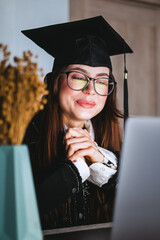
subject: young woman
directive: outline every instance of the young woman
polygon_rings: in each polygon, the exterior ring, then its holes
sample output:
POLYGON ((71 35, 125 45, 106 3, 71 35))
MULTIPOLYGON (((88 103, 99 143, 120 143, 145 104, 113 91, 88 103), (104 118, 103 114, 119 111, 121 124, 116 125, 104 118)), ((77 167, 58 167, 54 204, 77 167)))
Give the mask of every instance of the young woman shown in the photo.
MULTIPOLYGON (((23 31, 23 33, 37 43, 48 52, 51 53, 52 46, 56 45, 52 55, 55 56, 54 70, 45 77, 49 92, 45 109, 37 114, 31 123, 27 131, 24 142, 28 144, 30 152, 31 159, 41 220, 43 229, 78 225, 104 222, 111 221, 116 181, 117 165, 117 157, 121 144, 121 140, 118 119, 123 115, 117 110, 116 99, 116 83, 112 74, 112 68, 107 45, 105 38, 99 32, 95 31, 95 23, 98 28, 107 29, 108 39, 116 33, 105 21, 102 17, 96 17, 94 18, 31 30, 23 31), (64 40, 61 35, 62 29, 65 37, 65 30, 70 35, 64 40), (58 43, 54 42, 58 34, 58 43), (50 45, 46 47, 46 42, 50 45)), ((124 53, 124 42, 126 45, 126 52, 132 51, 119 35, 115 43, 121 44, 122 49, 120 53, 124 53)))

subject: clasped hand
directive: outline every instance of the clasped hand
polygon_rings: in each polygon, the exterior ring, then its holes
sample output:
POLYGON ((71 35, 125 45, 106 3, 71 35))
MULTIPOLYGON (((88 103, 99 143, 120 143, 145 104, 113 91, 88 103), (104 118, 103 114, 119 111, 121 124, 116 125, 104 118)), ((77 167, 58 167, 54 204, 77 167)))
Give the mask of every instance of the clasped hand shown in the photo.
POLYGON ((64 137, 64 138, 66 145, 66 150, 68 159, 74 162, 79 157, 90 162, 91 163, 103 162, 104 157, 102 153, 98 150, 97 145, 91 138, 87 130, 86 129, 76 128, 69 128, 64 137))

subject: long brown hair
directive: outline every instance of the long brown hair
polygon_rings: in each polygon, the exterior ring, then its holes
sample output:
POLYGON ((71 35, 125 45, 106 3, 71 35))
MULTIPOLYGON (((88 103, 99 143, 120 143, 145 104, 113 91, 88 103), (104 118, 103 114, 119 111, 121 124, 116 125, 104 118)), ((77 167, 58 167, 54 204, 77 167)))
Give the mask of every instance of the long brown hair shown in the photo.
MULTIPOLYGON (((65 71, 66 67, 65 65, 63 68, 59 68, 55 69, 52 73, 47 74, 44 80, 47 84, 49 92, 47 99, 48 101, 43 112, 41 112, 40 123, 40 137, 37 150, 38 156, 38 164, 41 169, 47 169, 54 166, 55 161, 60 160, 59 156, 62 155, 63 149, 63 140, 64 134, 63 125, 59 103, 60 75, 61 71, 65 71)), ((119 123, 118 119, 123 117, 122 113, 117 109, 116 96, 116 87, 110 96, 108 96, 106 103, 102 111, 96 116, 91 120, 93 125, 95 136, 95 140, 99 146, 103 147, 114 152, 120 151, 121 143, 121 137, 120 132, 119 123)), ((101 188, 97 188, 93 185, 90 189, 92 191, 91 208, 91 217, 98 223, 103 218, 106 222, 111 220, 114 198, 114 194, 105 195, 101 188)), ((110 77, 114 80, 113 76, 110 72, 110 77)), ((66 208, 63 205, 62 208, 66 208)), ((69 205, 69 199, 68 202, 69 205)))
MULTIPOLYGON (((58 158, 59 151, 58 150, 60 145, 62 145, 63 139, 63 126, 60 107, 59 104, 59 97, 60 77, 60 73, 65 70, 66 66, 62 67, 64 68, 59 68, 55 69, 52 73, 47 74, 44 80, 47 84, 49 92, 49 94, 47 97, 48 102, 44 110, 41 114, 41 126, 39 146, 39 162, 41 166, 45 166, 53 164, 54 159, 58 158), (46 141, 43 140, 46 139, 46 141)), ((95 134, 95 140, 98 144, 98 145, 114 152, 120 151, 121 141, 121 137, 119 123, 118 118, 122 118, 123 116, 117 108, 116 95, 116 87, 110 96, 108 96, 106 103, 102 111, 92 119, 91 119, 93 126, 95 134)), ((110 72, 110 77, 114 80, 113 76, 110 72)))
MULTIPOLYGON (((121 136, 119 122, 118 118, 123 118, 123 114, 118 110, 117 105, 116 93, 117 91, 116 86, 114 90, 108 97, 106 101, 106 103, 102 111, 91 120, 92 122, 95 134, 95 140, 98 144, 100 146, 112 151, 113 152, 119 152, 121 147, 121 136)), ((112 73, 110 73, 110 78, 114 81, 115 81, 114 77, 112 73)))

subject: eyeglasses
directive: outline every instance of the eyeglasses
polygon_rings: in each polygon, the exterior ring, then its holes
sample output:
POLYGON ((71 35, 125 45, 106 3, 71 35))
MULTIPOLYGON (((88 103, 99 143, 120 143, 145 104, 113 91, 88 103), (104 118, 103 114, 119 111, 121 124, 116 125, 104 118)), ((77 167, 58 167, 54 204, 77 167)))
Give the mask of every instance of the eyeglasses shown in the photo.
POLYGON ((60 72, 67 75, 67 83, 70 88, 76 91, 80 91, 85 89, 88 85, 91 80, 93 80, 94 84, 94 89, 96 93, 102 96, 106 96, 110 95, 113 91, 117 83, 108 77, 109 76, 104 77, 100 77, 96 79, 92 78, 90 78, 86 75, 83 73, 76 71, 71 71, 67 72, 60 72))

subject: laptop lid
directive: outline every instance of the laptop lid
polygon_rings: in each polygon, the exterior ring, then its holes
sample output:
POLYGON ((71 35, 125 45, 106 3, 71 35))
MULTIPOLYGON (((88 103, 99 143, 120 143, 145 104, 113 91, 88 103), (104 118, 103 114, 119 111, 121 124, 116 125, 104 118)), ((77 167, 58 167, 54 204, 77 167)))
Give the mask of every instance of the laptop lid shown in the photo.
POLYGON ((125 131, 124 143, 122 149, 122 153, 119 174, 119 178, 116 197, 113 221, 113 226, 111 238, 113 240, 160 240, 160 118, 144 117, 139 117, 137 118, 131 118, 127 120, 125 131))

